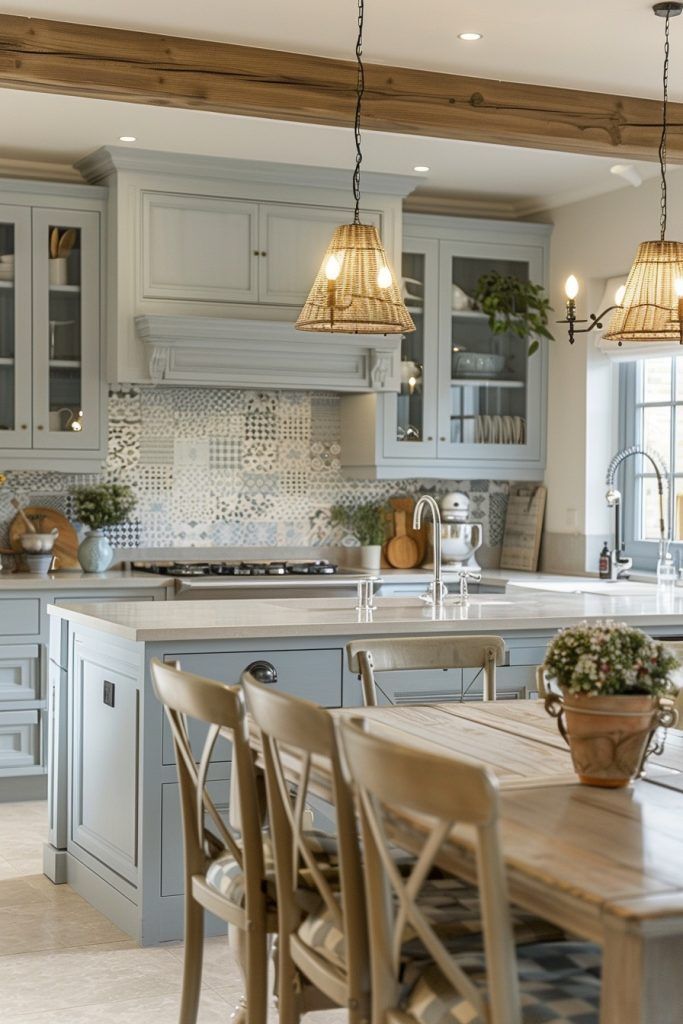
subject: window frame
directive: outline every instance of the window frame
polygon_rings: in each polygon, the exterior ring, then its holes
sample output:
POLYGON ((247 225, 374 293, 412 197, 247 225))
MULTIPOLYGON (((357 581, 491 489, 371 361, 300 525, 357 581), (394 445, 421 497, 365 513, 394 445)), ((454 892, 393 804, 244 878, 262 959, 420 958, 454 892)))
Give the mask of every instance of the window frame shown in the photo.
MULTIPOLYGON (((642 540, 636 536, 642 505, 642 477, 635 472, 642 465, 634 458, 626 460, 618 471, 616 485, 622 494, 623 534, 627 555, 633 558, 633 569, 655 571, 659 552, 659 543, 655 540, 642 540)), ((619 368, 619 417, 618 432, 620 449, 642 444, 642 432, 637 399, 641 377, 646 359, 623 362, 619 368)), ((675 476, 667 480, 665 496, 666 500, 665 521, 670 533, 674 534, 675 494, 675 476)), ((668 405, 671 410, 671 423, 669 451, 659 453, 664 458, 668 475, 672 468, 669 464, 671 453, 675 448, 675 412, 677 404, 674 385, 668 405)), ((683 540, 672 541, 670 549, 678 565, 682 560, 683 540)), ((669 358, 673 361, 680 357, 663 355, 659 358, 669 358)), ((646 473, 645 476, 654 477, 654 473, 646 473)), ((675 367, 672 371, 672 378, 675 378, 675 367)), ((666 407, 665 402, 655 403, 666 407)))

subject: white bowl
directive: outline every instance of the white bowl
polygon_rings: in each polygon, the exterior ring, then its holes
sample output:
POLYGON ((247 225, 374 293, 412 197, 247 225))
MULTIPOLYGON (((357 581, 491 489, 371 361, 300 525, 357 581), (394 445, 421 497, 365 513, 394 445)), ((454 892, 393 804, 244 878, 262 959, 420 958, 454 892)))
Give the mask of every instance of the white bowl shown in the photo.
POLYGON ((465 351, 454 354, 453 361, 453 372, 457 374, 472 375, 481 374, 490 376, 499 374, 504 370, 506 359, 503 355, 470 351, 465 351))
POLYGON ((39 554, 48 553, 52 551, 58 535, 56 531, 53 533, 37 533, 27 532, 21 535, 21 545, 24 552, 39 554))

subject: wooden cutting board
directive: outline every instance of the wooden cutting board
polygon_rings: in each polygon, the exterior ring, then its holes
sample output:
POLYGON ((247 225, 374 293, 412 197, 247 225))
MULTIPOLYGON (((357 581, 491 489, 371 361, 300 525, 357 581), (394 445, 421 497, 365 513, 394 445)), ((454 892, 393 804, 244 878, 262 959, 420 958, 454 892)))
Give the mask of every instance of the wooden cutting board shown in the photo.
MULTIPOLYGON (((77 552, 79 544, 75 529, 65 516, 53 509, 44 507, 26 507, 23 512, 35 526, 37 532, 48 533, 55 527, 59 532, 53 551, 55 558, 54 569, 72 569, 80 567, 77 556, 77 552)), ((21 540, 22 534, 26 532, 26 527, 18 515, 11 522, 9 530, 9 537, 10 545, 15 552, 22 553, 21 540)))
POLYGON ((511 488, 506 515, 504 535, 500 563, 500 568, 521 570, 533 572, 537 570, 547 490, 544 486, 526 485, 519 485, 511 488))
POLYGON ((413 497, 408 496, 404 497, 394 497, 390 498, 388 504, 395 511, 405 511, 406 515, 407 534, 415 540, 418 546, 418 559, 415 565, 418 566, 422 564, 427 554, 429 545, 428 534, 428 525, 425 523, 420 529, 416 530, 412 526, 415 501, 413 497))
POLYGON ((393 568, 406 569, 414 567, 418 563, 419 549, 417 543, 407 532, 407 518, 405 510, 396 510, 394 514, 395 524, 395 536, 389 540, 386 549, 386 556, 389 563, 393 568))

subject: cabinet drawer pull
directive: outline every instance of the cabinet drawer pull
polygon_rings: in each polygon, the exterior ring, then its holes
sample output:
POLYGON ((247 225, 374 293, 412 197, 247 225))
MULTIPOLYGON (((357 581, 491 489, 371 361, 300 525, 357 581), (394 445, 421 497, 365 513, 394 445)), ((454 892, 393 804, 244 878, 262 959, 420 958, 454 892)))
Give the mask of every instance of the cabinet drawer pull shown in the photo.
POLYGON ((277 670, 268 660, 255 660, 246 667, 245 672, 249 673, 260 683, 266 685, 276 684, 278 680, 277 670))

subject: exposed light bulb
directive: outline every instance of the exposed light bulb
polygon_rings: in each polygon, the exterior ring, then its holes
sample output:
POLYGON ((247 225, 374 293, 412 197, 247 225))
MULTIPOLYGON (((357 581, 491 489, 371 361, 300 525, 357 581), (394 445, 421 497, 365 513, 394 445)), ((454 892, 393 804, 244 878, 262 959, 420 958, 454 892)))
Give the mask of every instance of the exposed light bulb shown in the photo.
POLYGON ((565 294, 569 300, 574 300, 578 294, 579 288, 579 284, 577 278, 572 274, 567 279, 565 283, 565 294))
POLYGON ((126 143, 133 143, 137 141, 137 137, 130 135, 126 135, 119 137, 119 141, 126 143))
POLYGON ((415 165, 413 169, 415 172, 422 173, 427 173, 430 169, 430 167, 426 165, 415 165))
POLYGON ((683 277, 679 277, 675 279, 675 284, 674 284, 677 297, 679 298, 683 298, 683 277))
POLYGON ((476 32, 463 32, 458 35, 458 38, 463 41, 477 41, 483 38, 483 34, 476 32))
POLYGON ((336 281, 341 271, 341 261, 335 255, 331 255, 328 259, 325 265, 325 275, 328 281, 336 281))
POLYGON ((379 269, 377 276, 377 283, 380 288, 386 288, 392 285, 392 273, 386 265, 379 269))
MULTIPOLYGON (((616 306, 622 306, 626 290, 626 285, 622 285, 617 288, 615 293, 614 300, 616 306)), ((683 286, 683 281, 681 281, 681 285, 683 286)))

